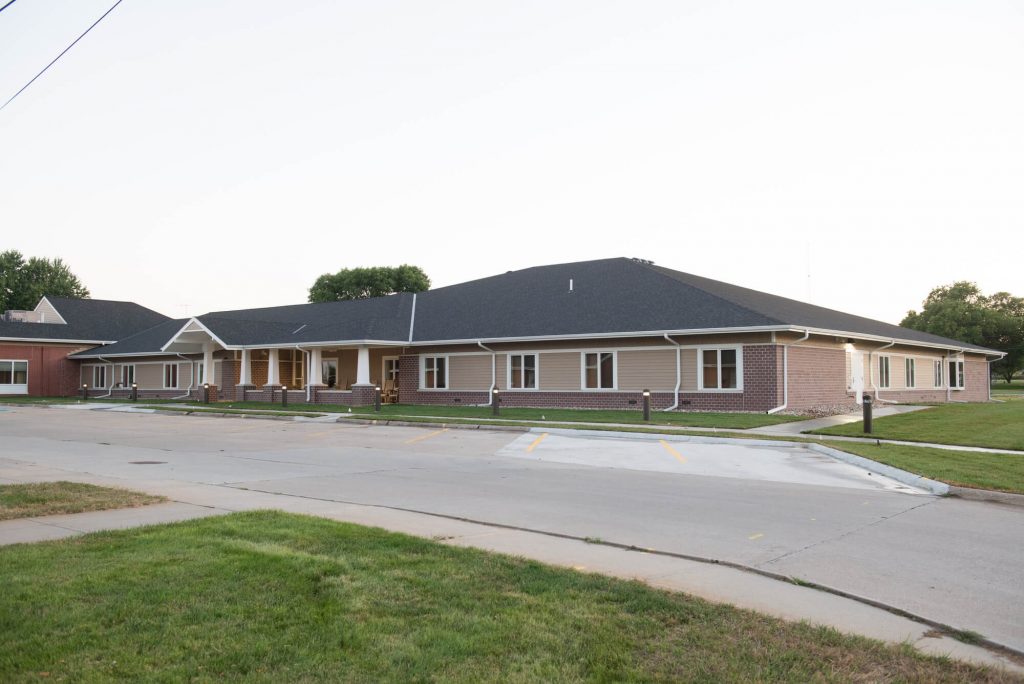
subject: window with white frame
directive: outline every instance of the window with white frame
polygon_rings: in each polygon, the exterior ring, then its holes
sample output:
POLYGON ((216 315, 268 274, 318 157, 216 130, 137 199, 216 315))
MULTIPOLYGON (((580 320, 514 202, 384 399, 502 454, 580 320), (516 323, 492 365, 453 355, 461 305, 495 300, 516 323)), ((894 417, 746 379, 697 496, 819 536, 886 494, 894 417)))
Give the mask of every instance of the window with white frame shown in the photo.
POLYGON ((884 388, 890 388, 890 357, 886 356, 879 356, 879 366, 878 370, 879 378, 879 387, 884 388))
POLYGON ((28 362, 16 360, 0 360, 0 393, 9 394, 26 394, 27 390, 28 362))
POLYGON ((702 349, 699 356, 701 365, 700 380, 700 389, 707 390, 728 390, 740 388, 739 350, 735 348, 721 348, 719 349, 702 349))
POLYGON ((106 388, 106 380, 107 376, 106 371, 107 370, 106 366, 94 366, 92 376, 93 381, 92 383, 92 387, 97 388, 106 388))
POLYGON ((135 364, 130 364, 121 366, 121 378, 120 383, 122 387, 129 387, 135 383, 135 364))
POLYGON ((964 389, 965 385, 964 360, 952 360, 948 362, 949 376, 949 387, 952 389, 964 389))
POLYGON ((164 367, 163 384, 165 389, 178 389, 178 364, 173 363, 171 364, 165 364, 164 367))
POLYGON ((511 389, 537 389, 537 375, 538 359, 537 354, 511 354, 509 357, 509 374, 507 386, 511 389))
POLYGON ((943 386, 942 381, 942 362, 939 360, 935 360, 934 363, 934 380, 933 378, 934 387, 938 388, 943 386))
POLYGON ((915 372, 916 370, 915 359, 911 358, 905 358, 905 386, 908 388, 916 388, 916 379, 915 372))
POLYGON ((583 388, 588 389, 614 389, 616 385, 616 352, 583 353, 583 388))
POLYGON ((446 389, 448 384, 447 369, 447 358, 443 356, 427 356, 422 358, 421 379, 421 387, 424 389, 446 389))
POLYGON ((195 384, 200 386, 204 383, 205 379, 205 362, 196 362, 194 367, 195 369, 195 384))

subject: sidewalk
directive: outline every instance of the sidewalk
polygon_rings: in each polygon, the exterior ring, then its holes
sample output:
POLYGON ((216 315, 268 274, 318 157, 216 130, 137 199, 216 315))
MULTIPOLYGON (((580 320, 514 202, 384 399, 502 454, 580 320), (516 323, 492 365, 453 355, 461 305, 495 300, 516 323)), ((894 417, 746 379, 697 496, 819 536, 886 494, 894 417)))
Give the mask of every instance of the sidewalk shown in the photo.
MULTIPOLYGON (((894 643, 910 643, 921 651, 1024 672, 1023 667, 1001 653, 938 634, 933 626, 864 602, 730 565, 596 543, 524 529, 517 529, 387 507, 343 503, 321 499, 242 490, 225 485, 208 485, 166 480, 129 483, 132 488, 169 497, 174 502, 136 508, 0 522, 0 545, 65 537, 103 529, 118 529, 254 509, 275 509, 386 529, 450 544, 525 557, 553 565, 625 579, 635 579, 655 587, 685 593, 786 619, 833 627, 837 630, 894 643)), ((83 475, 27 464, 16 464, 0 468, 0 482, 27 482, 63 479, 116 487, 128 484, 118 479, 83 475)))

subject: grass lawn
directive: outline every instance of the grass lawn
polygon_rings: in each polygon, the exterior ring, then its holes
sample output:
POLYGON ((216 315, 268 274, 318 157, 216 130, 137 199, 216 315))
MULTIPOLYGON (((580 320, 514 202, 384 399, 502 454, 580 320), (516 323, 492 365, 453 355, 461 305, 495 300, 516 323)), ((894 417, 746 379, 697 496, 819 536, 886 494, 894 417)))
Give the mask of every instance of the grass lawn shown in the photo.
POLYGON ((274 512, 254 512, 0 549, 0 632, 0 681, 30 680, 293 681, 756 681, 1008 681, 1008 674, 917 654, 910 646, 897 647, 719 605, 627 582, 332 521, 274 512))
POLYGON ((64 481, 38 483, 0 485, 0 520, 19 518, 133 507, 166 501, 164 497, 154 496, 132 491, 64 481))
POLYGON ((916 412, 874 419, 872 435, 864 435, 861 422, 814 431, 814 434, 864 436, 876 438, 1007 449, 1024 450, 1024 398, 1005 397, 1002 403, 964 404, 943 404, 916 412))
POLYGON ((842 442, 828 444, 833 447, 900 468, 916 474, 953 485, 1010 492, 1024 495, 1024 455, 996 454, 981 452, 965 452, 903 445, 842 442))

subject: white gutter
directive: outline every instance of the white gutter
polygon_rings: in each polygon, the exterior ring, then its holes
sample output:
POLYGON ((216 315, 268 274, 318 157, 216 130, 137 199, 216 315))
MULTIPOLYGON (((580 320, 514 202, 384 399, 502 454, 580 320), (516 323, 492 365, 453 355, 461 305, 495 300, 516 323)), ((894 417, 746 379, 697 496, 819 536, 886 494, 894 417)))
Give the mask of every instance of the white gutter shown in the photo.
POLYGON ((107 379, 108 383, 108 390, 107 394, 101 396, 96 398, 108 398, 112 395, 113 385, 114 380, 113 377, 113 362, 103 358, 102 356, 96 357, 101 361, 108 363, 110 372, 107 379))
POLYGON ((671 411, 676 409, 679 405, 679 394, 681 386, 681 344, 675 341, 666 333, 663 335, 666 340, 676 345, 677 349, 675 350, 676 364, 676 382, 674 392, 674 403, 663 411, 671 411))
MULTIPOLYGON (((188 398, 190 398, 192 388, 195 383, 195 362, 191 359, 189 359, 179 353, 175 353, 176 356, 190 363, 190 383, 184 395, 171 398, 174 400, 188 398)), ((208 375, 210 369, 206 369, 204 364, 204 376, 208 375)), ((208 376, 203 378, 208 381, 208 376)))
POLYGON ((791 344, 795 344, 807 340, 811 334, 809 328, 802 337, 792 343, 783 344, 783 372, 784 388, 783 404, 767 411, 768 414, 774 414, 785 410, 788 406, 788 349, 791 344))
POLYGON ((877 401, 893 404, 897 404, 898 402, 890 400, 884 399, 880 396, 880 391, 874 379, 872 356, 875 352, 879 352, 894 346, 897 344, 897 340, 892 340, 891 342, 877 349, 869 350, 868 355, 869 377, 877 401))
POLYGON ((491 352, 492 360, 492 376, 491 385, 488 391, 488 401, 486 406, 493 406, 494 390, 496 387, 496 351, 485 346, 482 342, 478 341, 477 344, 486 351, 491 352))

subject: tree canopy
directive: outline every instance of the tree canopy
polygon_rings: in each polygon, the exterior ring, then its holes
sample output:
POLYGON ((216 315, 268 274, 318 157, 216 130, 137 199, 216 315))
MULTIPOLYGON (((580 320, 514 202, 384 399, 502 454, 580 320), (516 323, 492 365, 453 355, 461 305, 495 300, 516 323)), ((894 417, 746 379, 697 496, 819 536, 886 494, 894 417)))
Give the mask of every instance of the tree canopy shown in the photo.
POLYGON ((395 267, 380 266, 343 269, 333 274, 327 273, 318 277, 309 291, 309 301, 314 303, 321 302, 361 299, 386 295, 402 292, 422 292, 430 288, 430 279, 420 267, 406 264, 395 267))
POLYGON ((901 323, 902 326, 1006 352, 1007 356, 1003 360, 993 363, 993 369, 1009 383, 1013 375, 1024 367, 1024 297, 1015 297, 1006 292, 999 292, 989 296, 984 295, 974 282, 960 281, 950 285, 938 287, 932 290, 924 302, 920 312, 910 311, 901 323))
POLYGON ((52 259, 33 257, 26 261, 23 255, 14 249, 0 253, 0 313, 11 309, 20 310, 32 310, 43 296, 54 296, 78 298, 86 298, 90 295, 87 289, 60 258, 52 259))

